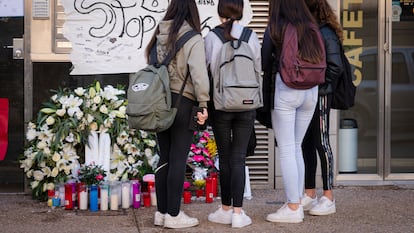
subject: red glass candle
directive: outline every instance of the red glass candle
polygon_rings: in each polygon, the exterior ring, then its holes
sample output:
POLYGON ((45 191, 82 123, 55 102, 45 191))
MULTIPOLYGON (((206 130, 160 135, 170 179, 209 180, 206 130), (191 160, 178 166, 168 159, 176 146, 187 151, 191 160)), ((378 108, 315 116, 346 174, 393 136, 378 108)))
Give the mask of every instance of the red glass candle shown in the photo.
POLYGON ((206 203, 210 203, 213 202, 213 184, 212 179, 211 177, 207 177, 206 180, 205 193, 206 191, 206 203))
POLYGON ((150 193, 148 192, 143 192, 143 199, 144 207, 150 207, 151 205, 151 200, 150 193))
POLYGON ((72 183, 68 183, 64 185, 65 191, 65 209, 70 210, 74 209, 73 208, 73 198, 73 187, 72 183))
POLYGON ((216 177, 212 176, 211 179, 212 179, 212 183, 213 195, 215 197, 217 197, 218 193, 217 188, 217 175, 216 177))
POLYGON ((197 191, 196 189, 196 197, 199 198, 203 196, 204 194, 203 190, 202 189, 198 189, 197 191))
POLYGON ((192 196, 190 191, 184 191, 183 195, 184 203, 185 204, 190 204, 191 202, 191 198, 192 196))

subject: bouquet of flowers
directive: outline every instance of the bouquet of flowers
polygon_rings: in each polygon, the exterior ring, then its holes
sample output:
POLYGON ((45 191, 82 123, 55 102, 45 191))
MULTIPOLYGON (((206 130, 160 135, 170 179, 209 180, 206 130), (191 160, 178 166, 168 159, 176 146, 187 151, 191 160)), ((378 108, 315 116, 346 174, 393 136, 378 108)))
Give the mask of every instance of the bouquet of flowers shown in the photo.
POLYGON ((113 152, 111 156, 111 173, 109 178, 110 180, 131 179, 138 179, 142 180, 143 175, 154 173, 159 160, 157 143, 155 134, 140 130, 136 131, 130 129, 129 134, 126 132, 121 133, 116 139, 116 142, 113 147, 113 152))
POLYGON ((106 175, 105 170, 99 165, 91 164, 93 165, 82 165, 78 172, 78 177, 79 181, 84 183, 87 185, 94 185, 92 184, 98 185, 101 183, 106 175))
POLYGON ((216 170, 215 164, 215 160, 217 157, 217 147, 214 139, 207 130, 203 131, 194 131, 193 142, 191 145, 189 155, 187 161, 187 165, 193 169, 192 179, 194 180, 193 184, 200 188, 204 186, 205 182, 208 172, 212 172, 216 170))
POLYGON ((137 171, 152 173, 157 164, 158 156, 155 140, 155 135, 142 131, 131 130, 128 125, 126 111, 127 100, 123 86, 114 87, 110 85, 101 88, 100 83, 96 82, 85 88, 79 87, 74 90, 67 88, 57 90, 49 100, 43 104, 44 106, 33 121, 28 123, 26 136, 27 142, 24 153, 20 159, 21 167, 29 178, 33 197, 40 200, 48 199, 46 190, 53 189, 55 183, 64 182, 77 176, 80 165, 85 162, 85 147, 88 143, 88 137, 92 131, 99 132, 107 132, 111 139, 111 174, 107 174, 110 180, 120 179, 123 175, 130 176, 138 175, 137 171))

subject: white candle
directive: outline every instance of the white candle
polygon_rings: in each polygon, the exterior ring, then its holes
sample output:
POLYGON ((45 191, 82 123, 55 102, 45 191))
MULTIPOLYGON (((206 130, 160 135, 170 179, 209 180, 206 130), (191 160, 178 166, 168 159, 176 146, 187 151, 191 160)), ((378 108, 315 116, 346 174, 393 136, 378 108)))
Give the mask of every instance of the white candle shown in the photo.
POLYGON ((129 186, 125 185, 123 185, 122 190, 122 208, 127 209, 125 208, 129 208, 130 204, 130 190, 129 186))
POLYGON ((151 205, 153 206, 157 206, 157 201, 156 194, 155 190, 154 190, 150 192, 151 205))
POLYGON ((88 192, 86 191, 81 191, 79 195, 79 209, 82 210, 87 210, 88 202, 88 192))
POLYGON ((108 210, 108 193, 106 189, 104 192, 101 192, 101 199, 100 208, 103 212, 104 211, 108 210))
POLYGON ((118 210, 118 195, 116 194, 111 194, 110 209, 113 210, 118 210))

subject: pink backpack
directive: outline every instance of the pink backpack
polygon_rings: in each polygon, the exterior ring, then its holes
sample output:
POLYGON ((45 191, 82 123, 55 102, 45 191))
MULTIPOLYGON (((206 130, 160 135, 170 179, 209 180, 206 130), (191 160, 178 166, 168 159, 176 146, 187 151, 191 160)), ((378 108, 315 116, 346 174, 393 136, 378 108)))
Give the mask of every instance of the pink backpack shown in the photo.
MULTIPOLYGON (((326 56, 323 56, 323 60, 318 63, 314 64, 303 60, 299 57, 298 44, 297 30, 292 24, 288 23, 285 32, 281 54, 280 59, 280 69, 279 69, 283 82, 289 87, 296 89, 308 89, 325 82, 326 60, 326 56)), ((323 54, 325 54, 325 48, 323 39, 321 34, 319 30, 316 25, 310 24, 312 29, 318 37, 319 43, 323 51, 323 54)))

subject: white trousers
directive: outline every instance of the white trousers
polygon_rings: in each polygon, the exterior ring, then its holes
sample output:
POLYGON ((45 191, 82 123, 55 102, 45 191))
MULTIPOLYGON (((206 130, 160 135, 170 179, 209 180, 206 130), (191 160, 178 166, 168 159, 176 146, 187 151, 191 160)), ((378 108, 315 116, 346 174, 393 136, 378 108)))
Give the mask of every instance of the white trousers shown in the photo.
POLYGON ((304 90, 293 89, 285 85, 278 72, 276 78, 274 108, 272 111, 272 125, 277 143, 280 159, 281 170, 287 202, 292 203, 299 203, 303 193, 304 185, 304 164, 301 146, 304 137, 315 110, 318 94, 318 86, 304 90))

